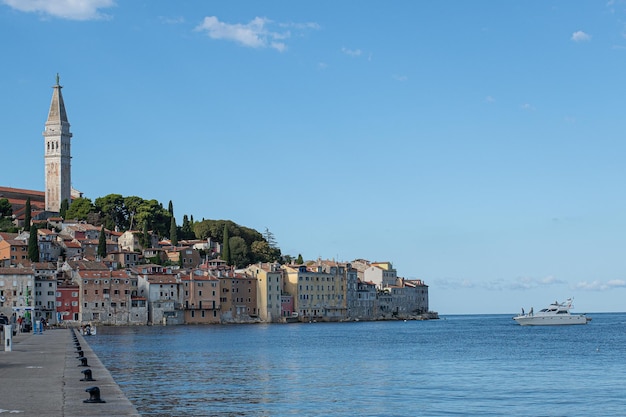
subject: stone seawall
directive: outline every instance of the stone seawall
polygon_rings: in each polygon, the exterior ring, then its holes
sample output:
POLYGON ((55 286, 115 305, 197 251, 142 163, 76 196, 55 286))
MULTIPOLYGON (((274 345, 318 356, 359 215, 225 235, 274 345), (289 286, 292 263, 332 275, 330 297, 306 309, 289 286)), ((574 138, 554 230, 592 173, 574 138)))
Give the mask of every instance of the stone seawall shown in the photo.
POLYGON ((78 329, 54 329, 45 331, 41 334, 26 333, 17 335, 13 340, 12 351, 0 351, 0 414, 14 414, 22 416, 45 417, 141 416, 124 394, 89 346, 84 336, 80 335, 78 329), (84 402, 88 400, 95 400, 95 390, 85 391, 94 387, 98 388, 102 402, 84 402), (95 381, 84 381, 87 368, 95 381), (85 361, 87 366, 82 366, 85 361))

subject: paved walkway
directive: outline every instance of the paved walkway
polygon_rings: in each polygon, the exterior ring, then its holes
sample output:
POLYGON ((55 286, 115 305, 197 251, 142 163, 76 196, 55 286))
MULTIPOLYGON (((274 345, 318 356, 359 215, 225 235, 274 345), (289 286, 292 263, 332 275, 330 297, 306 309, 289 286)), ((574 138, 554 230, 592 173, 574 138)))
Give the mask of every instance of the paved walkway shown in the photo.
POLYGON ((10 415, 42 417, 141 416, 122 392, 109 373, 88 345, 82 335, 70 329, 54 329, 45 331, 42 335, 29 333, 17 335, 13 339, 12 352, 0 351, 0 417, 5 414, 10 415), (106 403, 83 403, 92 396, 85 389, 99 386, 101 399, 106 403), (89 367, 82 367, 75 343, 75 333, 89 367), (85 375, 81 372, 86 369, 91 369, 94 381, 80 381, 85 375))

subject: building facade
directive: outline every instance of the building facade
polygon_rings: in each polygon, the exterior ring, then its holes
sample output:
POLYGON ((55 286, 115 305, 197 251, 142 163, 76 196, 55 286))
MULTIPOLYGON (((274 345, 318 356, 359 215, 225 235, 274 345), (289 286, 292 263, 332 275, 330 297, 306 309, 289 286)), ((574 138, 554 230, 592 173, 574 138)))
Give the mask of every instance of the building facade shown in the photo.
POLYGON ((259 317, 263 322, 276 322, 281 320, 281 305, 282 283, 282 271, 279 264, 275 263, 261 263, 251 265, 244 271, 257 279, 257 306, 259 317))

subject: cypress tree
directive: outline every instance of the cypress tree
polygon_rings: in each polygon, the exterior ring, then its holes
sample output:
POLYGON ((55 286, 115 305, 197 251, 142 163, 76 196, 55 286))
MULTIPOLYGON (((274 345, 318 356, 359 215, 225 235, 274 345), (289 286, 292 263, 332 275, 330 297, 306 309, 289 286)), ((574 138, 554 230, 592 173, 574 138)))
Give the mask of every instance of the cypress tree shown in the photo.
POLYGON ((303 259, 301 254, 299 254, 296 260, 296 264, 301 265, 304 263, 303 259))
POLYGON ((172 217, 174 215, 173 204, 171 200, 170 199, 168 207, 168 211, 172 217))
POLYGON ((170 239, 171 243, 173 246, 177 246, 178 242, 177 232, 177 228, 175 219, 172 215, 171 219, 170 230, 170 239))
POLYGON ((25 209, 24 228, 25 230, 30 228, 31 224, 31 214, 32 216, 31 209, 31 201, 30 197, 28 197, 25 204, 25 209))
POLYGON ((182 236, 183 239, 189 239, 193 237, 192 234, 193 234, 191 226, 187 215, 184 215, 183 219, 183 223, 181 228, 182 236))
POLYGON ((30 233, 28 245, 28 257, 31 262, 39 262, 39 253, 37 233, 37 229, 33 224, 30 228, 30 233))
POLYGON ((226 265, 231 265, 232 261, 231 258, 229 240, 229 234, 227 225, 225 223, 224 227, 222 249, 222 260, 223 260, 228 264, 226 265))
POLYGON ((67 199, 63 199, 63 200, 60 207, 60 217, 64 218, 65 220, 66 213, 69 208, 69 203, 67 199))
POLYGON ((97 253, 100 258, 103 259, 105 258, 107 254, 106 245, 106 239, 104 225, 101 228, 101 229, 98 246, 97 253))

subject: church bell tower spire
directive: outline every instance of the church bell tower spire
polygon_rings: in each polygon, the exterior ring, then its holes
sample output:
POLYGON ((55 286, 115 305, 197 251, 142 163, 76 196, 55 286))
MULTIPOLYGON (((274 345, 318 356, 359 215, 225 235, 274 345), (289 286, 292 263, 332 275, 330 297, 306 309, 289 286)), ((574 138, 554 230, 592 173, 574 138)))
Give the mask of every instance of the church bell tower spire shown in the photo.
POLYGON ((61 91, 62 87, 59 82, 59 75, 56 74, 56 83, 53 87, 53 93, 48 116, 43 134, 44 138, 45 180, 45 211, 59 212, 63 200, 71 201, 71 159, 70 140, 72 136, 61 91))

